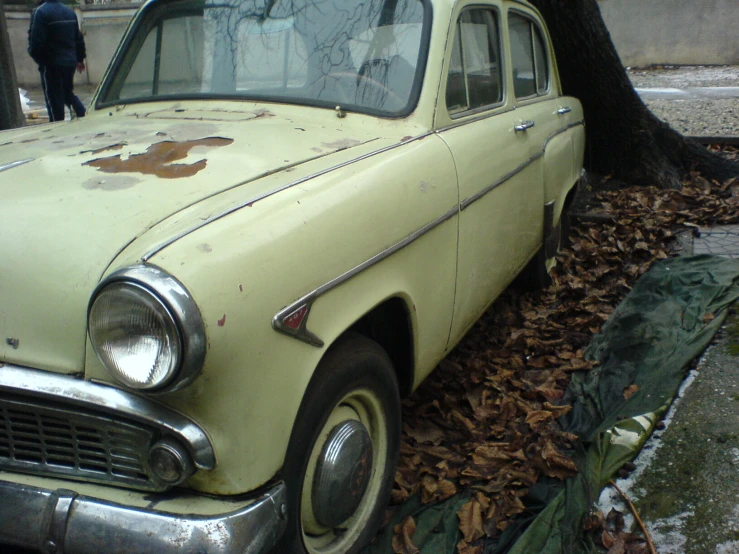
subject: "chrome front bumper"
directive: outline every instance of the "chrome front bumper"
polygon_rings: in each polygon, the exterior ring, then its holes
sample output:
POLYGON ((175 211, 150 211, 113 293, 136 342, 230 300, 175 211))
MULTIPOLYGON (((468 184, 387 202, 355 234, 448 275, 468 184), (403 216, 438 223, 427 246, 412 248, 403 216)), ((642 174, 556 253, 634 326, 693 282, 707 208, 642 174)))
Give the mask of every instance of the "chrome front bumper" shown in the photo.
POLYGON ((285 530, 285 485, 281 482, 260 495, 253 503, 233 511, 209 516, 176 514, 150 509, 135 508, 81 495, 66 489, 51 490, 0 480, 0 545, 11 545, 40 550, 43 554, 97 554, 104 552, 111 554, 164 554, 173 553, 263 554, 272 549, 285 530))

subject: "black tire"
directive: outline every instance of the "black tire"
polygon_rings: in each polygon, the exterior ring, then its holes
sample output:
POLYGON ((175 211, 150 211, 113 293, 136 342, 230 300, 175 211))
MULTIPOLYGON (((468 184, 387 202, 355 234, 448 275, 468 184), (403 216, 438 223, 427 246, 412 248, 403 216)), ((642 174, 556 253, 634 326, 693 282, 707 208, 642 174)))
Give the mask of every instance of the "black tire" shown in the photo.
POLYGON ((287 528, 280 542, 274 550, 274 554, 339 554, 356 553, 372 539, 382 521, 393 484, 400 444, 401 412, 397 380, 391 361, 383 349, 375 342, 361 335, 351 333, 341 338, 324 356, 311 380, 300 407, 292 432, 283 470, 283 478, 287 487, 287 528), (311 497, 305 487, 313 488, 316 452, 320 452, 328 434, 337 421, 342 423, 346 413, 356 413, 372 438, 372 468, 366 489, 360 497, 359 505, 350 517, 336 529, 329 529, 324 533, 305 531, 312 525, 321 525, 314 521, 313 506, 305 507, 305 497, 311 497))
MULTIPOLYGON (((521 287, 527 290, 540 290, 546 288, 553 283, 549 268, 553 258, 547 258, 544 245, 543 245, 525 267, 516 279, 516 283, 521 287)), ((566 209, 563 209, 558 225, 553 230, 552 240, 555 240, 557 245, 555 253, 567 245, 569 240, 570 221, 566 209)))

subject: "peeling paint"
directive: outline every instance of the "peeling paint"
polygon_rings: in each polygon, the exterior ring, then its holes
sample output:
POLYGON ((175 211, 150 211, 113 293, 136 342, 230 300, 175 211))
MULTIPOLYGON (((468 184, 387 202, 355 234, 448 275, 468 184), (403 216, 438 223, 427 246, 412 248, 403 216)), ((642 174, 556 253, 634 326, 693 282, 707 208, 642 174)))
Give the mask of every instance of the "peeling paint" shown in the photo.
POLYGON ((82 154, 86 153, 90 153, 96 155, 106 151, 120 150, 128 143, 122 142, 118 143, 114 144, 96 149, 95 150, 91 150, 80 152, 82 154))
POLYGON ((221 131, 220 126, 212 123, 175 123, 159 131, 158 136, 166 136, 171 140, 181 142, 196 140, 205 136, 218 136, 221 131))
POLYGON ((104 178, 96 177, 90 179, 83 183, 83 188, 90 190, 115 191, 123 190, 131 188, 141 181, 139 177, 120 175, 116 175, 104 178))
POLYGON ((202 139, 182 142, 166 141, 153 144, 147 148, 146 153, 133 155, 124 160, 120 155, 95 159, 82 164, 95 167, 106 173, 137 173, 153 175, 166 179, 190 177, 205 169, 207 163, 205 159, 189 164, 176 164, 175 161, 185 159, 192 149, 203 146, 212 148, 230 145, 235 141, 231 139, 216 137, 210 137, 202 139))
POLYGON ((329 143, 321 143, 324 147, 332 149, 340 150, 353 147, 361 144, 361 141, 354 139, 347 138, 339 140, 329 143))
POLYGON ((255 119, 266 117, 274 117, 275 115, 265 108, 261 108, 263 109, 257 109, 252 112, 255 116, 254 120, 255 119))
POLYGON ((226 314, 224 313, 222 318, 217 321, 217 323, 219 327, 224 327, 226 322, 226 314))
POLYGON ((408 135, 401 138, 400 142, 406 142, 412 138, 412 136, 408 135))

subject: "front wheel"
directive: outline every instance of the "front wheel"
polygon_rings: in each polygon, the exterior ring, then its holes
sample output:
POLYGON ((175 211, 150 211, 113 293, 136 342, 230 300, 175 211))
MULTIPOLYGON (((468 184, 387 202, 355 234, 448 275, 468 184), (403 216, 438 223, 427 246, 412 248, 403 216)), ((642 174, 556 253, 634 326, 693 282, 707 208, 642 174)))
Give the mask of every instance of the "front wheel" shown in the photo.
POLYGON ((301 404, 291 436, 283 471, 283 475, 287 488, 288 525, 284 536, 274 552, 282 554, 339 554, 354 553, 371 540, 382 520, 394 479, 400 440, 400 401, 397 382, 390 359, 377 343, 360 335, 348 334, 331 347, 317 368, 301 404))

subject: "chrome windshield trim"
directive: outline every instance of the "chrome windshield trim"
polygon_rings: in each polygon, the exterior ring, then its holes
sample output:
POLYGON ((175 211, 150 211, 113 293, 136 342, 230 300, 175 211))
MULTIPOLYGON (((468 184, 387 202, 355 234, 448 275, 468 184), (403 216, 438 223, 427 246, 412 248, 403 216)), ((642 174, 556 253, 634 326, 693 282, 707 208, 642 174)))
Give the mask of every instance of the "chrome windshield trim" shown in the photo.
POLYGON ((445 213, 393 245, 379 252, 367 260, 315 289, 279 311, 272 319, 272 326, 277 331, 317 347, 321 347, 325 344, 319 337, 307 330, 306 326, 311 307, 315 300, 327 292, 333 289, 365 270, 371 267, 412 243, 435 228, 459 213, 459 207, 455 206, 445 213), (291 327, 284 322, 287 318, 299 312, 305 310, 301 317, 300 325, 296 328, 291 327))
MULTIPOLYGON (((415 141, 423 139, 433 134, 433 131, 428 131, 404 141, 387 146, 352 159, 316 172, 241 202, 213 215, 205 220, 202 220, 154 247, 141 258, 141 262, 146 262, 158 253, 175 242, 209 224, 233 213, 276 194, 331 172, 337 170, 415 141)), ((246 181, 236 186, 240 186, 250 181, 246 181)))
POLYGON ((102 280, 91 296, 88 308, 88 315, 97 296, 105 287, 113 283, 126 282, 139 284, 156 296, 169 308, 175 319, 183 346, 181 366, 171 382, 160 389, 146 391, 150 394, 180 390, 194 381, 202 371, 207 347, 207 342, 204 324, 199 309, 187 290, 177 279, 157 266, 149 264, 141 264, 123 268, 114 272, 102 280))
POLYGON ((75 406, 114 416, 119 415, 131 420, 161 429, 179 439, 188 449, 197 468, 203 470, 211 470, 216 466, 214 450, 205 432, 193 422, 179 413, 147 398, 141 397, 117 388, 80 379, 67 375, 61 375, 35 369, 0 363, 0 392, 22 394, 47 401, 59 401, 75 406))
POLYGON ((27 158, 29 159, 24 159, 0 165, 0 172, 11 169, 18 166, 26 164, 35 160, 35 158, 27 158))

